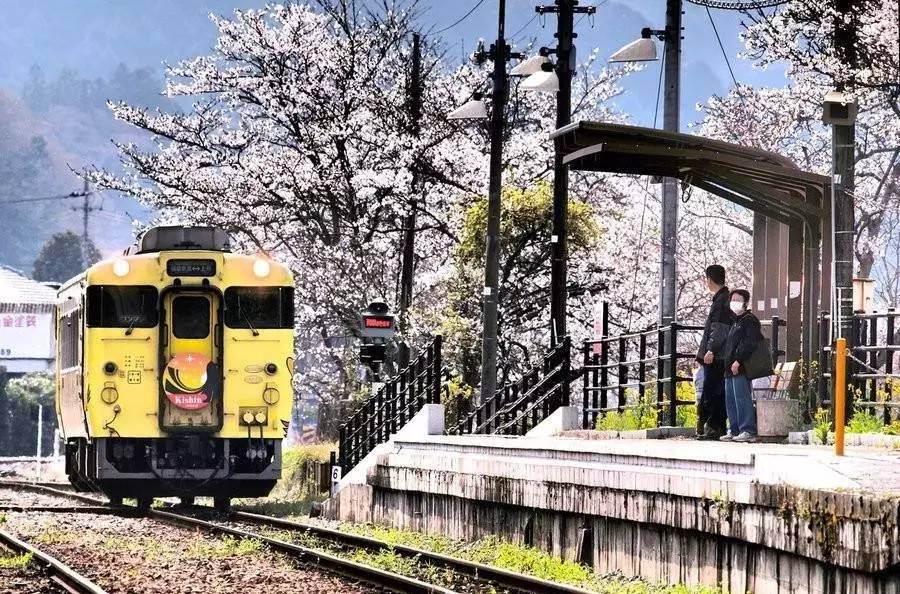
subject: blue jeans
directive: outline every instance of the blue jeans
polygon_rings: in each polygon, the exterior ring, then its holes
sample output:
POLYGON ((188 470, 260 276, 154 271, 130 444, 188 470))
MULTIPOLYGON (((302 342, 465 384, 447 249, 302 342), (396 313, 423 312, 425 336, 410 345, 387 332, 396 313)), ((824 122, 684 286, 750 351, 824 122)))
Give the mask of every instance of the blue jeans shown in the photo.
POLYGON ((742 373, 733 377, 727 369, 725 381, 725 397, 727 414, 731 435, 736 436, 743 432, 756 436, 757 432, 756 414, 752 399, 752 388, 750 380, 742 373))

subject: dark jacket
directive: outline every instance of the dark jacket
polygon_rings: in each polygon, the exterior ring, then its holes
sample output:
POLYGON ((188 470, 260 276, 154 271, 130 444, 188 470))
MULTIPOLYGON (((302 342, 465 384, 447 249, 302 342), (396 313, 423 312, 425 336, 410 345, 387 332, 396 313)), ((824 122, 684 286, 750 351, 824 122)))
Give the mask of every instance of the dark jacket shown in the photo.
POLYGON ((753 353, 762 337, 760 322, 753 312, 748 311, 735 318, 728 335, 725 347, 725 361, 727 370, 736 361, 743 366, 743 362, 753 353))
POLYGON ((709 339, 711 325, 714 321, 730 325, 734 318, 729 305, 729 288, 726 286, 720 289, 713 297, 709 312, 705 322, 704 330, 696 358, 698 362, 702 363, 704 355, 708 350, 707 344, 709 339))

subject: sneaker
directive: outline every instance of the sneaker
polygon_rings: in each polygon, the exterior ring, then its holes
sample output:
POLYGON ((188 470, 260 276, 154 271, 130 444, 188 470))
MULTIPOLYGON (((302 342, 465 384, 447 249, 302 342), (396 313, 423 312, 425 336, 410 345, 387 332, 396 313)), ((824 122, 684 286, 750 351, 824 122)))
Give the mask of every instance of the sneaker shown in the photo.
POLYGON ((719 441, 726 442, 732 441, 735 437, 730 434, 726 434, 719 437, 719 441))
POLYGON ((733 442, 748 443, 755 443, 757 440, 757 436, 745 431, 733 438, 733 442))

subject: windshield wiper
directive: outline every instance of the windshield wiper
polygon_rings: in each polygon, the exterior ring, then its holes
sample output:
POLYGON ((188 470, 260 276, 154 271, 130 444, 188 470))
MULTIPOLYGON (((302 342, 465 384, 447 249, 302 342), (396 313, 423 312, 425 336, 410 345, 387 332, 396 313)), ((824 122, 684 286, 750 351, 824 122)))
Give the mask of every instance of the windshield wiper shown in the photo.
MULTIPOLYGON (((130 323, 128 327, 125 332, 125 336, 130 336, 132 333, 135 325, 139 318, 139 315, 133 315, 130 323)), ((141 297, 141 302, 139 311, 143 313, 146 297, 142 292, 141 297)))
POLYGON ((254 337, 259 336, 259 331, 255 329, 249 317, 246 313, 241 306, 240 299, 239 295, 237 301, 237 306, 238 310, 243 318, 246 322, 254 337))

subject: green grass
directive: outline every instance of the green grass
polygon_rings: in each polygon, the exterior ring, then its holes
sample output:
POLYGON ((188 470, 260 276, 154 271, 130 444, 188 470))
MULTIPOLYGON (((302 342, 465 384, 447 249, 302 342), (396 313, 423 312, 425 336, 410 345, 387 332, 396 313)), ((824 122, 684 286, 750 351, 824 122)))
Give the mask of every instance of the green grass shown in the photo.
MULTIPOLYGON (((637 578, 627 578, 617 574, 597 576, 590 567, 575 562, 562 560, 532 547, 515 544, 493 536, 486 537, 472 543, 458 542, 443 536, 427 535, 417 532, 393 529, 373 525, 343 524, 341 530, 378 539, 393 545, 403 545, 444 554, 533 576, 547 580, 579 587, 603 594, 723 594, 723 589, 713 587, 659 584, 653 584, 637 578)), ((389 550, 378 553, 354 553, 354 559, 383 569, 404 573, 410 564, 415 565, 415 561, 402 558, 389 550)))
POLYGON ((33 561, 33 553, 28 552, 20 555, 0 557, 0 569, 21 569, 26 567, 33 561))
POLYGON ((306 444, 292 447, 284 450, 282 460, 282 476, 268 498, 234 500, 234 504, 242 510, 281 517, 303 516, 308 514, 313 503, 323 501, 329 494, 318 493, 318 484, 307 479, 307 462, 328 462, 331 451, 337 451, 337 445, 334 441, 316 444, 306 444))

